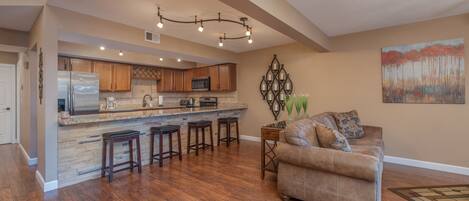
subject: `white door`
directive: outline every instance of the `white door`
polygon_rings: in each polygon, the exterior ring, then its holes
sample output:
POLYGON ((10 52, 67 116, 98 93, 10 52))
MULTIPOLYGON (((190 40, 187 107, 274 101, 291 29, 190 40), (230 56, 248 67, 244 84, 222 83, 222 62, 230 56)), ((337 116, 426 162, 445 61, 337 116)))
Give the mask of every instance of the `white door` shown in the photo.
POLYGON ((10 65, 0 64, 0 144, 11 143, 13 142, 13 138, 15 129, 15 87, 14 89, 15 83, 15 69, 14 65, 10 65))

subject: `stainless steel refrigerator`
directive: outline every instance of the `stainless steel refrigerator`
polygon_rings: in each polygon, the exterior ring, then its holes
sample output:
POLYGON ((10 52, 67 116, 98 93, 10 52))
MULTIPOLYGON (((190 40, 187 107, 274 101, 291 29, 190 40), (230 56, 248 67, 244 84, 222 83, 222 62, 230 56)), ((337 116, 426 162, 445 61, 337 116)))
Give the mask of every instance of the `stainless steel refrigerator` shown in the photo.
POLYGON ((98 76, 94 73, 75 72, 65 71, 58 71, 58 111, 68 111, 71 115, 98 113, 100 108, 99 107, 99 80, 98 76))

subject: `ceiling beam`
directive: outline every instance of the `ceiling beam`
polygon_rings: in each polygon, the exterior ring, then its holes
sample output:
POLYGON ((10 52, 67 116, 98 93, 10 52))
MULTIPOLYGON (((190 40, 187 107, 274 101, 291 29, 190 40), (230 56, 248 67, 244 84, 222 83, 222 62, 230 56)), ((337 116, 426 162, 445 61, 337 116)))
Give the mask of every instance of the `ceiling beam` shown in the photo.
POLYGON ((305 17, 285 0, 219 0, 222 2, 240 11, 279 32, 305 45, 316 49, 322 52, 328 52, 330 49, 329 40, 327 36, 315 25, 305 17))

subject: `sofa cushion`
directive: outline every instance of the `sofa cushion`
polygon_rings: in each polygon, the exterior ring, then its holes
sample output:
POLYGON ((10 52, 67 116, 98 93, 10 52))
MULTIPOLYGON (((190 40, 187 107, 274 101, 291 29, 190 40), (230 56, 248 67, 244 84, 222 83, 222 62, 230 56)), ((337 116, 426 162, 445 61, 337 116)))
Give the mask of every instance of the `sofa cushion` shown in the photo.
POLYGON ((360 119, 359 119, 357 111, 353 110, 353 111, 342 113, 334 113, 333 115, 336 121, 337 127, 338 127, 338 131, 343 134, 346 138, 353 139, 359 138, 363 137, 364 133, 364 131, 361 125, 360 124, 360 119))
POLYGON ((336 130, 329 128, 324 125, 320 124, 317 124, 315 128, 316 128, 316 132, 319 143, 320 146, 326 148, 334 149, 343 151, 347 152, 351 152, 352 151, 350 146, 345 137, 340 133, 336 130))
POLYGON ((335 130, 338 130, 338 128, 336 124, 335 120, 332 114, 334 113, 326 112, 324 113, 318 114, 311 117, 309 118, 313 121, 317 123, 323 124, 324 125, 335 130))
POLYGON ((284 137, 286 142, 290 144, 301 146, 319 146, 314 126, 315 126, 314 122, 311 119, 305 118, 288 124, 283 134, 284 137))

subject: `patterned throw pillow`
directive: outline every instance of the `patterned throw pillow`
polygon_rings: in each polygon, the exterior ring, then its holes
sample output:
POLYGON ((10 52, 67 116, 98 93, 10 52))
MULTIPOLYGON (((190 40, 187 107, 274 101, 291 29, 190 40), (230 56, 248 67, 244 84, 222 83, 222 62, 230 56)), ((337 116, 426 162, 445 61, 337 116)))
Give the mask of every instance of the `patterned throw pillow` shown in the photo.
POLYGON ((358 115, 357 111, 353 110, 353 111, 342 113, 334 113, 334 118, 335 118, 338 129, 339 132, 343 134, 346 138, 351 139, 355 139, 360 138, 364 136, 364 131, 361 125, 358 115))
POLYGON ((326 127, 327 126, 321 124, 317 124, 316 127, 316 131, 319 143, 321 147, 339 150, 346 152, 352 152, 351 147, 348 142, 346 138, 339 131, 326 127))

